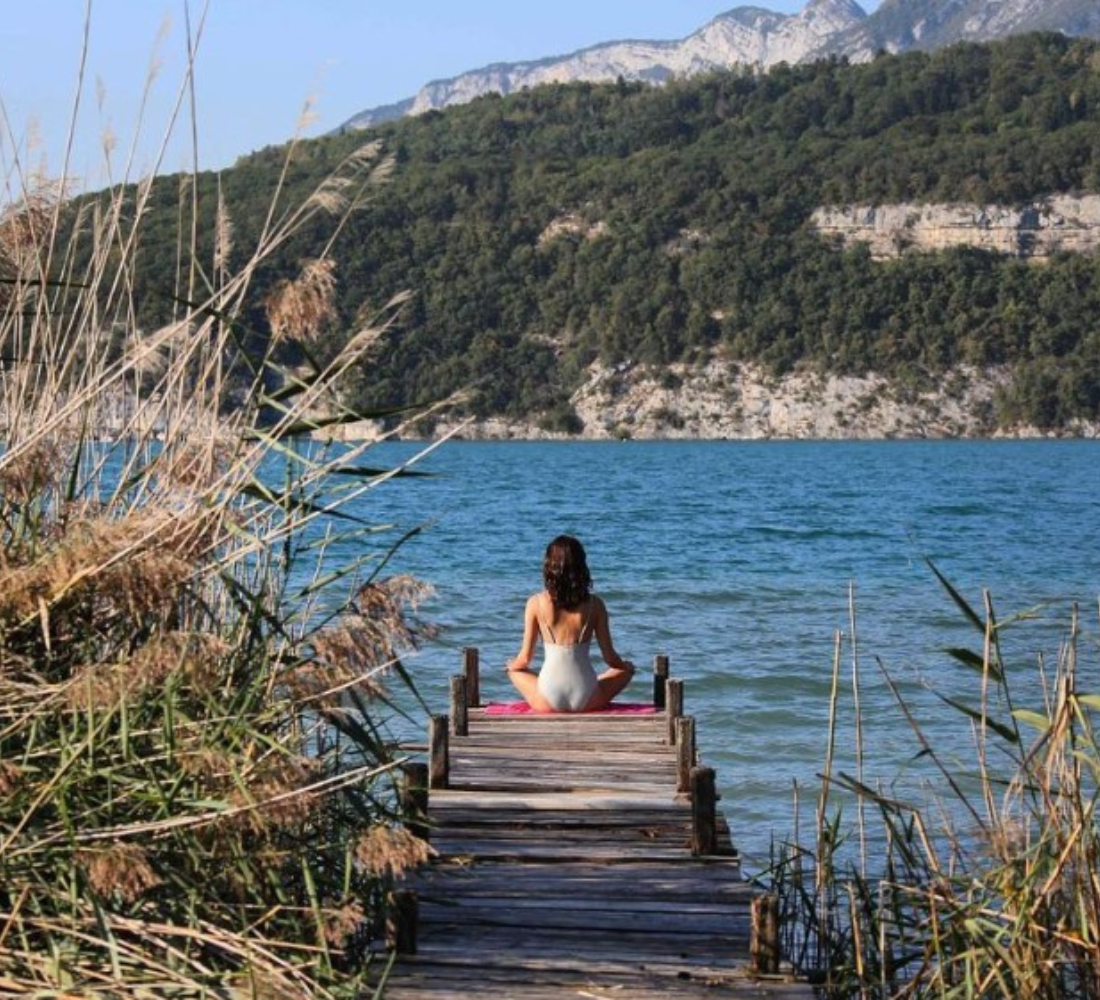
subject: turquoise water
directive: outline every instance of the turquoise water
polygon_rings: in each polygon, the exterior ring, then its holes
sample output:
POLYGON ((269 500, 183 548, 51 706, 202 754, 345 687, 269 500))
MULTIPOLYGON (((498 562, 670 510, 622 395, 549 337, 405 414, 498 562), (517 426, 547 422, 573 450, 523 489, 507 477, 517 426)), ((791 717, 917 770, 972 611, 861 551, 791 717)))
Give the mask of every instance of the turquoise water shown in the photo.
MULTIPOLYGON (((540 586, 541 553, 558 532, 577 534, 586 544, 597 590, 609 605, 618 650, 645 668, 625 698, 646 700, 653 655, 666 652, 685 685, 686 710, 696 716, 703 760, 716 768, 724 808, 738 846, 751 860, 765 856, 770 839, 793 829, 792 792, 796 782, 811 799, 824 761, 830 685, 838 632, 844 681, 836 769, 854 773, 851 614, 853 604, 867 760, 863 778, 900 794, 917 795, 930 771, 914 757, 919 747, 887 687, 883 670, 896 680, 932 744, 945 754, 965 756, 970 724, 929 690, 977 703, 978 678, 943 654, 948 645, 982 646, 924 562, 928 556, 977 609, 988 589, 999 616, 1039 606, 1034 619, 1004 636, 1011 672, 1022 703, 1038 699, 1037 657, 1055 661, 1076 601, 1085 627, 1083 688, 1100 690, 1100 657, 1097 653, 1097 599, 1100 594, 1100 444, 1089 442, 663 443, 453 443, 429 455, 419 467, 434 477, 391 482, 362 501, 358 514, 402 528, 433 523, 401 548, 391 567, 434 584, 436 595, 423 611, 442 628, 441 637, 407 662, 435 711, 446 711, 447 679, 458 667, 462 646, 481 649, 484 699, 513 699, 502 667, 518 648, 524 599, 540 586)), ((369 458, 393 460, 417 450, 412 443, 380 447, 369 458)))

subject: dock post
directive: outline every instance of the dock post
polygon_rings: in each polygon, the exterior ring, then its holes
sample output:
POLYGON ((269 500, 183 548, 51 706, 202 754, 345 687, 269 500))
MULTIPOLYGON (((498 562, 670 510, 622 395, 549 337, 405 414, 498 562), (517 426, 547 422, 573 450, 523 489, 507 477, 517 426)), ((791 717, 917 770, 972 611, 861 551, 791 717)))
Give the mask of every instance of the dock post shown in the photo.
POLYGON ((666 742, 670 745, 675 745, 676 739, 676 720, 683 715, 684 694, 683 681, 678 679, 671 679, 667 681, 666 690, 667 702, 665 708, 667 719, 667 733, 666 742))
POLYGON ((691 716, 682 716, 675 721, 676 729, 677 763, 677 793, 689 792, 691 788, 691 771, 696 763, 695 719, 691 716))
POLYGON ((776 974, 779 970, 779 942, 778 897, 772 893, 754 897, 751 901, 751 923, 750 956, 751 970, 759 974, 776 974))
POLYGON ((406 889, 396 889, 391 894, 387 910, 385 931, 387 947, 398 954, 407 955, 415 955, 417 950, 418 917, 419 913, 418 900, 415 891, 406 889))
POLYGON ((666 686, 669 675, 669 656, 662 654, 657 654, 654 659, 653 696, 654 708, 658 711, 664 711, 666 703, 666 686))
POLYGON ((449 783, 449 719, 447 715, 433 715, 430 720, 429 729, 429 788, 436 789, 447 788, 449 783))
POLYGON ((400 807, 404 825, 408 831, 421 840, 428 841, 430 837, 428 822, 429 769, 426 763, 408 763, 403 766, 403 776, 400 789, 400 807))
POLYGON ((465 647, 463 651, 463 672, 466 679, 467 690, 466 691, 468 707, 480 707, 480 679, 479 650, 475 647, 465 647))
POLYGON ((468 685, 466 675, 455 675, 450 678, 451 722, 453 735, 460 736, 468 736, 468 685))
POLYGON ((717 850, 716 791, 714 770, 708 767, 694 766, 690 772, 690 779, 692 810, 692 855, 714 855, 717 850))

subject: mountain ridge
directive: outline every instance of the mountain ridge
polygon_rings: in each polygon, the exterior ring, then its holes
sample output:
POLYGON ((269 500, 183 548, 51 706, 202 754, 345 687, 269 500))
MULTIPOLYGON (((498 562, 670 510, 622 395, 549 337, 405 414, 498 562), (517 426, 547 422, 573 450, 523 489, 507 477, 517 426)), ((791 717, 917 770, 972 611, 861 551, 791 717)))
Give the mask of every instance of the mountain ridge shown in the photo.
MULTIPOLYGON (((395 167, 348 216, 336 240, 312 232, 284 249, 255 287, 250 317, 258 337, 268 337, 262 295, 319 256, 331 255, 339 276, 316 364, 322 364, 398 296, 413 289, 391 334, 348 379, 341 402, 357 412, 386 411, 464 393, 456 414, 515 433, 716 436, 980 435, 1021 432, 1089 434, 1100 421, 1100 277, 1095 258, 1100 219, 1100 42, 1034 32, 995 43, 876 57, 870 64, 828 59, 768 71, 713 73, 660 86, 575 84, 532 89, 379 126, 365 148, 360 134, 326 137, 289 150, 265 149, 225 174, 199 177, 209 223, 200 226, 202 260, 212 253, 222 197, 242 245, 262 236, 266 192, 285 182, 287 198, 304 196, 364 148, 386 150, 395 167)), ((178 241, 171 230, 178 188, 166 177, 152 195, 164 217, 163 238, 148 239, 138 283, 143 330, 164 325, 178 241)), ((279 344, 291 366, 305 363, 295 343, 279 344)))
POLYGON ((870 15, 854 0, 811 0, 801 11, 789 15, 754 6, 740 6, 721 13, 681 40, 620 40, 594 44, 567 54, 517 62, 497 62, 451 77, 427 82, 413 97, 362 111, 341 124, 337 132, 367 128, 388 120, 462 104, 489 93, 508 94, 529 87, 553 83, 635 81, 651 83, 739 66, 766 69, 780 63, 797 64, 831 56, 865 62, 881 51, 896 53, 917 49, 934 49, 956 42, 990 41, 1033 30, 1049 30, 1100 39, 1100 6, 1092 0, 886 0, 870 15))

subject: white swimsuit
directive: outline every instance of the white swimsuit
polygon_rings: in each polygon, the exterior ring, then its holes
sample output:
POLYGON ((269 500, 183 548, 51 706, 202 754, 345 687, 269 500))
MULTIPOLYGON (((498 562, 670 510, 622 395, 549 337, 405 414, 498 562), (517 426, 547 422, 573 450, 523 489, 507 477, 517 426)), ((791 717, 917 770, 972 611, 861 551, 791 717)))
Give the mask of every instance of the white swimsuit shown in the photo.
POLYGON ((591 662, 590 647, 592 636, 587 618, 582 627, 579 642, 572 644, 555 643, 552 628, 540 620, 540 626, 550 635, 543 634, 544 651, 544 662, 538 674, 538 690, 556 712, 579 712, 584 711, 598 687, 597 676, 591 662))

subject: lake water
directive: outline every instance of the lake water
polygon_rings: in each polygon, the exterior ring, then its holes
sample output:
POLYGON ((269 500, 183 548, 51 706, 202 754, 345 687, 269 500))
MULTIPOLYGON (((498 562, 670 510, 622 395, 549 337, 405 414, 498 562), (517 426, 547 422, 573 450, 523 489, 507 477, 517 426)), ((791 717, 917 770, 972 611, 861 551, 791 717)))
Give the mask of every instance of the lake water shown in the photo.
MULTIPOLYGON (((575 533, 585 543, 597 590, 609 604, 616 646, 643 668, 625 700, 648 699, 653 655, 666 652, 685 687, 686 711, 696 716, 701 757, 714 768, 736 844, 752 866, 766 856, 770 840, 793 829, 792 790, 797 783, 811 800, 824 763, 830 688, 838 632, 843 676, 836 769, 856 773, 851 684, 853 665, 850 614, 854 605, 868 783, 914 795, 929 771, 913 759, 919 747, 884 679, 884 669, 896 680, 934 747, 965 759, 970 724, 929 690, 977 704, 980 679, 942 652, 951 645, 981 650, 981 635, 969 628, 924 561, 928 556, 978 610, 988 589, 999 617, 1036 607, 1035 619, 1005 633, 1006 656, 1021 704, 1038 699, 1038 656, 1054 663, 1076 601, 1084 627, 1082 688, 1100 690, 1096 603, 1100 590, 1100 444, 1090 442, 685 443, 681 442, 521 443, 452 442, 431 454, 418 466, 434 477, 389 483, 362 501, 358 514, 403 528, 434 522, 402 547, 391 566, 433 584, 437 594, 422 611, 442 628, 441 637, 407 662, 435 711, 446 711, 448 678, 459 667, 462 646, 481 649, 483 700, 514 700, 502 667, 519 646, 524 600, 539 587, 543 547, 557 533, 575 533)), ((369 458, 392 461, 416 451, 409 443, 380 446, 369 458)))

